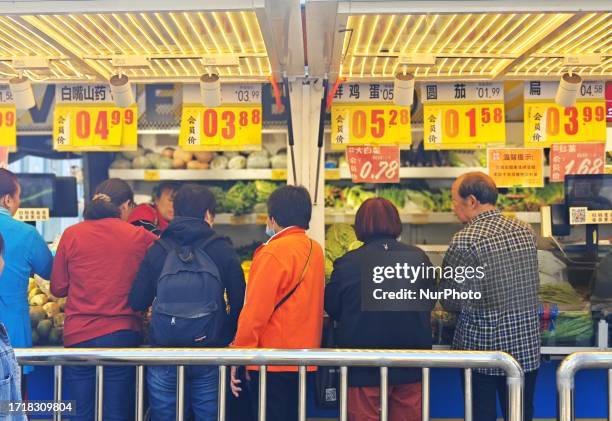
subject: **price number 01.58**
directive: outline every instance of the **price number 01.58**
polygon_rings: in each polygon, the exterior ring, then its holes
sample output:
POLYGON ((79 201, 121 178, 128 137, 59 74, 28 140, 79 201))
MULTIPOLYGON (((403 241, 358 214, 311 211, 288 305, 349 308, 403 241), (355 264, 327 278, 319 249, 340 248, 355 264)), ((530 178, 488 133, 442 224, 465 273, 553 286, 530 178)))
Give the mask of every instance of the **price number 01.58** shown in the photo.
MULTIPOLYGON (((467 120, 469 131, 469 137, 477 137, 477 118, 484 125, 492 122, 497 123, 503 123, 503 109, 496 107, 492 109, 488 107, 484 107, 480 109, 480 116, 477 116, 477 108, 470 108, 465 114, 467 120)), ((446 137, 454 138, 458 136, 460 132, 460 116, 459 111, 451 108, 446 110, 444 114, 444 133, 446 137)))

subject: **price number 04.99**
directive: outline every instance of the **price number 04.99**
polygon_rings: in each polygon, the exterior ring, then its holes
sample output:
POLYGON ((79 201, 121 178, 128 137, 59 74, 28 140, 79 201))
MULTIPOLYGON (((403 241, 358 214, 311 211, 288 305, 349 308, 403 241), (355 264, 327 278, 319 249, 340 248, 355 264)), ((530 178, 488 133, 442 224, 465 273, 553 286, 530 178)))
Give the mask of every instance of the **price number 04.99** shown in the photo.
POLYGON ((114 126, 119 126, 122 122, 122 117, 124 124, 129 125, 134 123, 134 112, 130 109, 126 109, 122 111, 120 110, 100 110, 96 114, 83 110, 76 113, 75 118, 76 122, 75 128, 77 137, 84 139, 88 139, 92 134, 92 125, 93 127, 93 134, 106 141, 109 137, 110 129, 114 126))

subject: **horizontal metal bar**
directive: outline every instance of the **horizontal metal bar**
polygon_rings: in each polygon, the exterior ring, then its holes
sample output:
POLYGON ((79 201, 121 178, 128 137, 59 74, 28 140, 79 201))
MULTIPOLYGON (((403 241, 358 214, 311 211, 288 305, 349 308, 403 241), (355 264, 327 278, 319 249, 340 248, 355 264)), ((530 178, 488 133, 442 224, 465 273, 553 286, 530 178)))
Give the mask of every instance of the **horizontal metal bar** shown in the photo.
MULTIPOLYGON (((187 54, 183 55, 179 54, 146 54, 142 55, 147 59, 152 60, 173 60, 177 59, 194 60, 202 59, 206 57, 206 53, 201 55, 187 54)), ((268 58, 268 55, 265 53, 241 53, 239 54, 234 54, 230 55, 224 54, 224 57, 251 58, 268 58)), ((84 60, 111 60, 113 57, 113 55, 89 55, 81 57, 84 60)), ((219 66, 225 67, 225 64, 219 66)), ((57 59, 55 56, 53 59, 57 59)))
POLYGON ((512 377, 522 377, 522 370, 517 361, 508 354, 494 351, 450 351, 416 350, 397 351, 381 350, 331 350, 315 349, 290 351, 285 350, 237 349, 176 349, 154 348, 97 349, 31 348, 15 349, 19 363, 25 365, 205 365, 234 365, 238 366, 251 365, 298 365, 337 366, 339 361, 351 366, 389 367, 472 368, 500 368, 512 377))

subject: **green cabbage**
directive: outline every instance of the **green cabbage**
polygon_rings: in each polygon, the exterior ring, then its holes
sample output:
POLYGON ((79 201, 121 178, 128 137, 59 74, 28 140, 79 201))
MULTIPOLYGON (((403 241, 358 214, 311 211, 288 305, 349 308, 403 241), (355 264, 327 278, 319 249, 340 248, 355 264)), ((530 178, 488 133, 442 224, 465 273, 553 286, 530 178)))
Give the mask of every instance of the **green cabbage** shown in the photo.
POLYGON ((250 183, 238 182, 228 190, 225 196, 225 205, 228 211, 230 211, 237 215, 243 214, 252 211, 253 207, 257 202, 257 191, 254 183, 250 183))
POLYGON ((257 194, 257 203, 266 203, 269 197, 272 193, 277 187, 277 184, 269 181, 258 180, 253 183, 255 183, 255 187, 257 194))
POLYGON ((326 278, 329 279, 333 270, 333 263, 337 258, 341 257, 349 251, 360 247, 363 243, 357 240, 357 238, 353 228, 350 224, 341 223, 330 225, 326 232, 325 269, 326 278))

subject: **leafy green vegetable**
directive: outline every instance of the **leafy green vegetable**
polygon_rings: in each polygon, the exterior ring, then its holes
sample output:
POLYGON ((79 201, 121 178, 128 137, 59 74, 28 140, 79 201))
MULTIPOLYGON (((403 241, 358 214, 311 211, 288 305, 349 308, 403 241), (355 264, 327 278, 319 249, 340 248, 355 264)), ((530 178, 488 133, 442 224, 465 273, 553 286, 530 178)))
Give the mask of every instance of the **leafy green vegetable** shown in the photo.
POLYGON ((420 191, 407 189, 406 192, 406 198, 408 202, 408 211, 413 212, 423 212, 434 211, 436 208, 436 204, 430 192, 424 191, 420 191))
POLYGON ((542 339, 544 345, 571 345, 582 344, 591 340, 594 332, 590 311, 565 311, 560 313, 557 319, 551 327, 542 331, 542 339))
POLYGON ((224 191, 221 187, 213 186, 208 186, 208 188, 213 194, 215 198, 216 204, 216 213, 223 213, 228 212, 228 210, 225 199, 226 195, 224 191))
POLYGON ((343 194, 346 199, 345 205, 347 210, 357 210, 361 205, 365 201, 370 198, 376 197, 376 194, 374 192, 365 190, 360 186, 347 187, 343 193, 343 194))
POLYGON ((237 215, 243 214, 252 211, 253 207, 257 202, 257 191, 254 183, 250 183, 238 182, 228 190, 225 196, 225 205, 227 209, 237 215))
POLYGON ((403 209, 406 203, 406 194, 405 190, 394 187, 389 188, 384 188, 378 191, 378 196, 386 199, 392 202, 399 210, 403 209))
POLYGON ((254 182, 257 195, 257 203, 266 203, 269 197, 272 193, 277 187, 277 184, 269 181, 258 180, 254 182))
POLYGON ((350 251, 360 247, 362 244, 357 238, 353 228, 350 224, 339 223, 330 225, 326 232, 325 269, 326 278, 329 279, 330 276, 333 269, 333 262, 338 258, 350 251))

